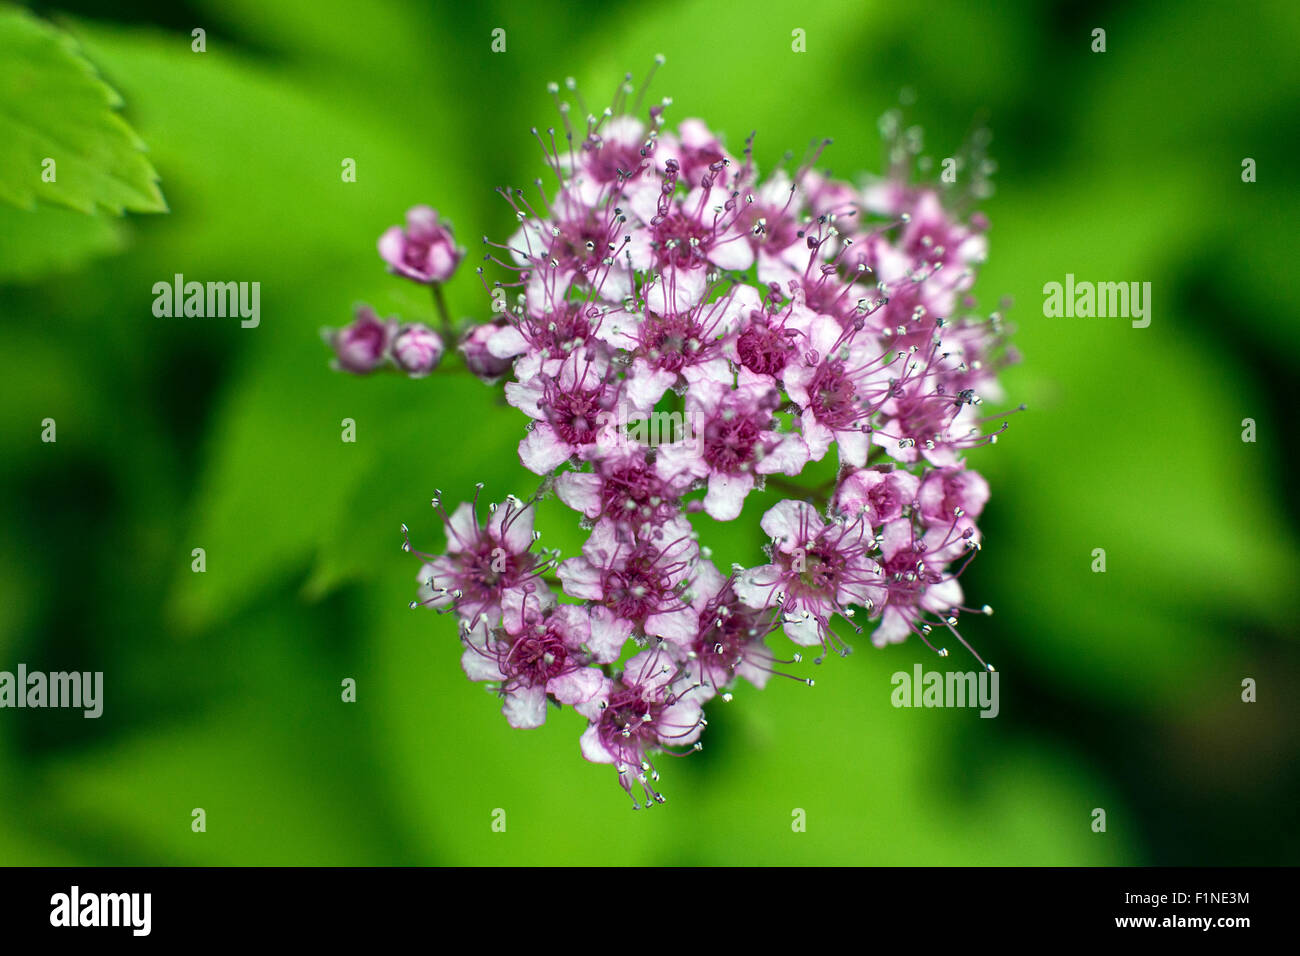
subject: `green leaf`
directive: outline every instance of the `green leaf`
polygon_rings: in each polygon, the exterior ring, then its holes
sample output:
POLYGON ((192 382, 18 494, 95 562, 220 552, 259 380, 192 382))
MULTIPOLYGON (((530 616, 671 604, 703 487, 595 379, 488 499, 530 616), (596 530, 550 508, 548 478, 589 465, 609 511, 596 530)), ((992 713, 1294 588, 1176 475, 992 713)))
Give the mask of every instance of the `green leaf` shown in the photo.
POLYGON ((98 75, 69 35, 20 9, 0 6, 0 199, 30 210, 40 199, 92 214, 100 207, 120 215, 125 210, 144 212, 166 211, 167 205, 157 185, 158 176, 142 152, 144 143, 116 111, 123 101, 98 75))

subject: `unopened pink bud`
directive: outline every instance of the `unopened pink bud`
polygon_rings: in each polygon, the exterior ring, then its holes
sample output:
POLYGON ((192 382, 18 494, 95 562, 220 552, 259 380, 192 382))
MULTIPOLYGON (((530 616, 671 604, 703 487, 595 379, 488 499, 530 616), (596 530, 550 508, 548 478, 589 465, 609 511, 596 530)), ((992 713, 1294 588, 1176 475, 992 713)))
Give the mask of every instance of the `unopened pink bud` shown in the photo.
POLYGON ((436 210, 420 204, 407 212, 407 227, 393 226, 383 233, 378 242, 379 253, 394 273, 425 284, 443 282, 451 277, 464 255, 464 250, 457 247, 450 227, 441 221, 436 210))
POLYGON ((500 331, 502 325, 493 323, 474 326, 463 338, 458 348, 471 372, 479 378, 487 382, 493 382, 506 373, 512 366, 513 359, 496 357, 488 348, 488 340, 500 331))
POLYGON ((404 326, 393 341, 391 352, 396 367, 412 378, 424 377, 436 368, 445 350, 442 338, 435 332, 423 324, 414 323, 404 326))
POLYGON ((397 330, 398 324, 396 318, 380 319, 373 308, 363 305, 356 310, 354 321, 346 327, 336 330, 326 330, 328 340, 335 353, 338 368, 357 374, 366 374, 372 371, 384 361, 389 347, 397 330))

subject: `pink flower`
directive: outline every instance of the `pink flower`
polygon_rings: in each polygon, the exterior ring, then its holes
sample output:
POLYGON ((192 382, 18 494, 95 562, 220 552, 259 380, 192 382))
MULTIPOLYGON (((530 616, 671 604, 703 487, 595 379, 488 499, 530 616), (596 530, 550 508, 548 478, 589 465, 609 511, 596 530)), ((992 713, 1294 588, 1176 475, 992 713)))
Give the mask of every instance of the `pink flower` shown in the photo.
POLYGON ((690 118, 682 121, 675 136, 670 133, 661 136, 655 154, 658 169, 663 170, 668 160, 674 160, 680 172, 680 177, 688 189, 704 185, 704 180, 708 177, 709 183, 724 187, 729 186, 743 176, 743 171, 718 138, 701 119, 690 118))
POLYGON ((865 260, 892 294, 910 284, 920 293, 920 302, 933 314, 945 318, 956 305, 956 295, 972 286, 976 267, 986 259, 987 241, 980 230, 957 223, 946 211, 937 193, 931 190, 903 190, 892 197, 903 224, 896 242, 892 242, 884 232, 878 231, 864 237, 865 260))
POLYGON ((852 470, 842 475, 838 482, 834 503, 837 510, 849 516, 861 515, 869 526, 876 528, 900 516, 916 499, 920 483, 917 477, 908 472, 896 469, 868 468, 852 470))
POLYGON ((709 561, 700 561, 692 587, 692 605, 698 616, 697 634, 688 646, 688 671, 700 688, 702 699, 727 690, 741 677, 761 690, 773 673, 774 656, 766 645, 766 637, 780 626, 772 609, 757 610, 742 604, 734 589, 734 576, 725 579, 709 561))
POLYGON ((977 396, 979 401, 1003 401, 1004 393, 997 376, 1002 368, 1016 361, 1014 350, 1004 349, 1004 337, 996 316, 992 322, 965 319, 943 324, 941 353, 936 362, 936 376, 948 392, 955 395, 964 393, 977 396))
POLYGON ((871 177, 861 193, 861 207, 868 212, 893 218, 902 214, 913 200, 916 190, 898 177, 892 175, 885 177, 871 177))
POLYGON ((398 327, 398 320, 394 317, 382 321, 372 307, 364 305, 357 308, 354 320, 350 325, 338 330, 326 330, 327 339, 335 352, 337 368, 357 374, 367 374, 383 364, 398 327))
POLYGON ((895 460, 908 465, 923 460, 937 466, 954 465, 961 450, 987 442, 990 438, 981 431, 982 421, 974 411, 975 395, 963 392, 954 394, 947 391, 938 375, 934 374, 934 354, 931 350, 924 359, 910 362, 903 376, 891 382, 884 401, 879 404, 880 419, 870 436, 872 443, 882 448, 895 460))
POLYGON ((596 524, 579 557, 569 558, 557 568, 565 594, 602 606, 607 613, 593 620, 593 640, 623 640, 634 634, 656 637, 683 645, 695 636, 697 619, 685 594, 699 554, 693 531, 683 518, 673 518, 659 527, 632 533, 606 518, 596 524))
POLYGON ((406 230, 395 225, 383 233, 378 242, 379 253, 394 273, 421 283, 445 282, 451 277, 465 252, 456 247, 451 229, 440 220, 436 211, 429 206, 417 205, 408 210, 406 230))
POLYGON ((734 195, 719 187, 693 189, 685 198, 674 198, 677 172, 675 161, 669 161, 661 192, 657 197, 645 190, 629 197, 629 205, 643 225, 632 231, 627 253, 634 269, 661 275, 673 310, 683 310, 703 300, 708 286, 710 270, 744 270, 753 264, 753 252, 742 230, 737 227, 737 203, 734 195))
POLYGON ((805 239, 805 195, 783 170, 778 172, 748 196, 741 223, 755 252, 758 281, 765 283, 784 283, 801 275, 815 257, 805 239))
POLYGON ((794 308, 790 307, 773 316, 769 309, 780 296, 774 292, 769 298, 767 307, 751 310, 747 316, 743 315, 738 333, 729 343, 729 357, 744 369, 768 379, 775 385, 782 386, 785 369, 799 359, 799 344, 802 336, 798 329, 789 324, 794 308))
POLYGON ((807 270, 786 285, 792 287, 792 298, 813 312, 835 318, 844 329, 856 328, 885 305, 886 299, 878 289, 871 289, 860 280, 869 276, 864 267, 845 276, 826 265, 818 268, 807 270))
POLYGON ((491 355, 504 360, 515 360, 517 379, 526 382, 542 372, 554 376, 563 360, 585 345, 600 345, 593 332, 600 326, 603 311, 585 303, 559 301, 552 303, 548 301, 543 309, 531 309, 501 327, 486 340, 487 348, 491 355))
POLYGON ((583 755, 590 762, 613 764, 618 772, 620 784, 632 798, 635 808, 640 805, 633 790, 634 783, 642 787, 646 807, 665 798, 651 786, 659 776, 650 759, 651 751, 661 750, 671 753, 689 752, 697 743, 705 725, 702 709, 694 688, 685 679, 679 666, 663 649, 648 649, 631 658, 618 678, 607 680, 598 700, 598 707, 580 741, 583 755))
POLYGON ((808 198, 809 206, 814 215, 834 215, 844 218, 851 217, 857 213, 860 203, 859 191, 850 183, 824 176, 809 169, 802 181, 803 189, 808 198))
POLYGON ((573 457, 598 457, 602 447, 612 447, 616 440, 613 434, 615 415, 621 392, 608 358, 600 351, 577 349, 562 361, 554 376, 543 373, 534 375, 527 382, 509 383, 505 388, 507 401, 536 421, 519 446, 520 461, 535 474, 546 475, 573 457))
POLYGON ((687 474, 708 480, 708 491, 704 500, 704 510, 716 520, 729 521, 739 516, 745 499, 760 476, 778 473, 797 475, 808 461, 808 449, 800 435, 778 432, 774 412, 780 403, 780 393, 762 378, 743 372, 737 386, 709 379, 696 380, 686 396, 686 416, 693 440, 661 446, 655 466, 661 475, 687 474))
POLYGON ((500 358, 493 354, 488 346, 490 341, 503 327, 495 323, 475 325, 463 336, 458 348, 470 372, 488 384, 496 381, 509 371, 513 364, 511 358, 500 358))
POLYGON ((412 378, 420 378, 428 375, 438 364, 444 352, 444 345, 441 337, 431 329, 421 323, 412 323, 403 327, 393 341, 391 348, 393 360, 396 367, 412 378))
MULTIPOLYGON (((923 621, 926 614, 938 615, 944 625, 969 650, 968 645, 954 626, 963 596, 956 574, 945 570, 946 565, 965 551, 969 538, 954 534, 952 528, 931 528, 919 536, 910 519, 900 518, 885 524, 881 535, 882 575, 886 596, 876 611, 881 614, 881 622, 872 635, 872 643, 879 647, 904 641, 910 634, 916 634, 929 646, 927 637, 933 627, 923 621)), ((980 610, 988 615, 992 611, 986 606, 980 610)))
POLYGON ((649 409, 671 388, 680 383, 689 384, 706 377, 717 378, 729 375, 724 347, 725 340, 734 329, 740 326, 749 313, 761 307, 757 293, 749 286, 737 286, 712 302, 700 302, 682 311, 675 311, 662 291, 662 279, 649 286, 644 309, 609 313, 596 334, 613 347, 630 353, 632 362, 627 390, 629 399, 634 407, 649 409))
POLYGON ((651 462, 649 449, 633 445, 612 451, 596 461, 592 472, 564 471, 555 478, 554 487, 560 500, 592 521, 601 517, 636 530, 646 525, 660 526, 680 513, 680 498, 688 490, 694 479, 688 474, 661 475, 651 462))
POLYGON ((736 593, 747 606, 754 608, 780 607, 786 635, 799 646, 828 645, 835 636, 829 627, 834 614, 851 619, 856 605, 871 610, 883 602, 885 595, 880 579, 880 566, 868 555, 874 543, 871 529, 861 518, 828 524, 808 502, 783 500, 765 514, 760 525, 774 542, 768 550, 771 563, 742 572, 735 583, 736 593))
POLYGON ((833 317, 795 311, 792 321, 803 332, 805 347, 800 362, 792 363, 783 375, 789 397, 801 408, 802 433, 814 461, 823 458, 833 442, 837 444, 841 462, 859 468, 866 464, 873 417, 888 392, 890 366, 896 362, 867 332, 852 327, 845 329, 833 317))
POLYGON ((931 310, 925 282, 906 278, 884 284, 884 298, 881 306, 870 313, 868 320, 868 329, 890 347, 901 350, 928 349, 939 327, 939 319, 931 310))
MULTIPOLYGON (((445 514, 447 551, 422 557, 418 602, 459 618, 465 674, 497 691, 506 721, 519 729, 542 726, 549 705, 571 706, 588 720, 580 750, 590 761, 613 764, 635 807, 660 802, 654 755, 699 750, 705 704, 745 681, 760 689, 790 661, 779 661, 767 641, 778 628, 797 645, 846 652, 842 622, 882 645, 947 629, 959 640, 960 574, 982 544, 977 521, 988 498, 988 484, 964 463, 965 451, 998 438, 977 410, 984 400, 1000 401, 998 372, 1013 360, 998 313, 980 317, 968 290, 986 250, 984 218, 957 216, 939 185, 913 185, 908 174, 920 147, 891 112, 882 126, 890 145, 890 175, 863 190, 812 171, 827 141, 801 164, 760 177, 752 159, 752 136, 735 157, 701 120, 665 127, 667 100, 641 113, 644 90, 623 83, 609 108, 596 113, 556 96, 562 129, 533 130, 552 176, 528 189, 501 190, 518 223, 507 243, 489 242, 487 259, 507 277, 482 279, 493 294, 493 321, 470 329, 457 344, 469 371, 491 383, 513 372, 503 397, 527 418, 518 460, 541 479, 533 501, 510 498, 481 525, 472 503, 445 514), (721 575, 691 525, 740 519, 746 502, 781 489, 760 507, 766 562, 721 575), (580 554, 561 562, 558 551, 533 550, 533 505, 553 491, 587 535, 580 554), (839 468, 807 469, 835 451, 839 468)), ((426 326, 380 319, 368 308, 351 327, 330 335, 342 368, 367 372, 387 360, 414 377, 436 367, 446 344, 426 326)), ((452 275, 463 254, 433 209, 421 206, 379 240, 392 272, 435 286, 452 275)), ((961 194, 980 197, 988 165, 973 141, 971 181, 961 194)), ((744 528, 719 540, 744 541, 744 528)))
POLYGON ((963 291, 973 285, 973 267, 983 262, 987 256, 987 240, 980 230, 961 225, 948 215, 937 192, 925 189, 916 198, 909 209, 910 221, 904 226, 899 243, 901 251, 915 262, 913 269, 935 277, 940 287, 955 292, 963 291))
POLYGON ((988 483, 980 474, 962 466, 934 469, 927 472, 920 483, 918 496, 922 520, 928 525, 948 526, 954 523, 972 524, 981 514, 990 494, 988 483))
POLYGON ((644 122, 625 114, 605 118, 591 129, 576 151, 568 150, 556 154, 562 180, 568 178, 574 183, 578 199, 585 205, 594 206, 605 205, 636 189, 648 181, 653 190, 653 163, 651 159, 657 133, 648 132, 644 122))
POLYGON ((606 301, 619 302, 632 293, 632 279, 622 255, 626 247, 624 217, 612 197, 598 197, 594 203, 582 198, 586 191, 580 183, 577 187, 561 189, 549 203, 549 215, 544 219, 536 218, 531 207, 519 195, 506 195, 524 221, 507 246, 512 261, 525 273, 529 302, 535 306, 545 299, 549 287, 559 286, 566 289, 571 282, 593 291, 606 301))
MULTIPOLYGON (((485 526, 477 519, 477 494, 474 502, 463 502, 448 516, 439 498, 433 501, 442 515, 446 533, 446 553, 440 556, 413 552, 425 560, 416 579, 421 583, 419 599, 411 607, 426 606, 441 610, 454 608, 460 618, 472 629, 481 619, 499 617, 506 596, 512 589, 526 586, 551 566, 530 551, 535 539, 533 528, 534 508, 511 495, 501 506, 492 505, 489 522, 485 526)), ((405 550, 412 550, 407 540, 405 550)))
POLYGON ((504 593, 502 605, 504 626, 491 637, 472 631, 462 656, 462 665, 470 680, 496 682, 504 699, 503 712, 513 728, 535 728, 544 724, 548 696, 559 703, 580 706, 593 701, 604 690, 605 676, 599 669, 589 666, 590 658, 584 646, 590 637, 590 619, 583 609, 573 605, 558 605, 548 590, 528 591, 516 588, 504 593))

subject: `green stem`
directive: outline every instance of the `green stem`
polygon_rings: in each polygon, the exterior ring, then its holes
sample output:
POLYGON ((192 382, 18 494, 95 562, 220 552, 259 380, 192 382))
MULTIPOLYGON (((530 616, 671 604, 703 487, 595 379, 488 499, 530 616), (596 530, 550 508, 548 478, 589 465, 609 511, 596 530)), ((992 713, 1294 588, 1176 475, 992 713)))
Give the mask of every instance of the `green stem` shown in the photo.
POLYGON ((431 286, 434 303, 441 322, 444 340, 448 348, 454 347, 456 343, 452 324, 441 283, 433 282, 431 286))
POLYGON ((795 482, 778 475, 768 475, 765 479, 767 485, 778 489, 801 499, 810 499, 819 504, 825 504, 827 496, 823 489, 809 489, 795 482))

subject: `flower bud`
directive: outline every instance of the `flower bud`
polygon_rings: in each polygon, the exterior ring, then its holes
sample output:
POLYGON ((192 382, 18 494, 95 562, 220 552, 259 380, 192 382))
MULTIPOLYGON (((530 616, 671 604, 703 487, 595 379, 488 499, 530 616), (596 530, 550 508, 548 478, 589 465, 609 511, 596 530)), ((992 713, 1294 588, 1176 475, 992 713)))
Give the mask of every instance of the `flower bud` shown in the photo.
POLYGON ((513 359, 496 357, 488 348, 487 341, 503 327, 498 323, 489 323, 474 326, 464 335, 458 348, 471 372, 485 382, 491 383, 506 373, 511 367, 513 359))
POLYGON ((357 308, 354 321, 349 325, 339 330, 326 330, 328 341, 336 354, 336 366, 340 369, 357 374, 368 374, 383 362, 398 327, 397 318, 381 320, 371 306, 363 305, 357 308))
POLYGON ((451 277, 464 255, 464 250, 456 246, 451 229, 439 219, 438 213, 429 206, 420 205, 411 208, 407 214, 407 227, 393 226, 383 233, 378 242, 378 251, 394 273, 425 284, 444 282, 451 277))
POLYGON ((443 340, 435 331, 420 323, 412 323, 404 326, 393 341, 391 351, 392 358, 397 368, 412 378, 418 378, 426 376, 436 368, 445 350, 443 340))

